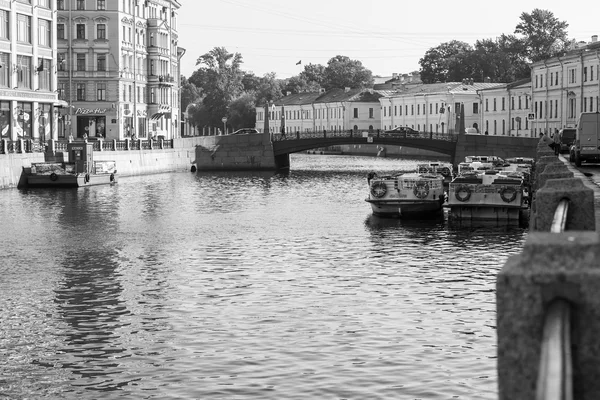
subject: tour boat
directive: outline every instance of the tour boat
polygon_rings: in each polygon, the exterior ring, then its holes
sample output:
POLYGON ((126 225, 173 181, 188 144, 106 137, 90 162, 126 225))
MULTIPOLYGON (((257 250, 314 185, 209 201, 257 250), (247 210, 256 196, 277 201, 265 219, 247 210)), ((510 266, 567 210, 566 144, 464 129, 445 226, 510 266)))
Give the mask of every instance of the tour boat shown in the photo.
POLYGON ((32 187, 81 187, 106 184, 113 184, 117 182, 116 161, 93 161, 93 144, 84 142, 76 142, 68 144, 67 148, 68 152, 68 162, 54 161, 35 163, 31 164, 30 172, 27 175, 27 186, 32 187))
POLYGON ((446 186, 451 182, 454 177, 453 165, 451 163, 443 162, 426 162, 417 164, 417 173, 441 174, 444 178, 444 183, 446 186))
POLYGON ((30 187, 81 187, 106 184, 113 184, 117 182, 117 173, 115 161, 95 161, 92 171, 88 172, 84 171, 78 171, 75 164, 67 163, 55 163, 51 162, 39 163, 32 163, 31 167, 31 171, 27 176, 27 185, 30 187))
POLYGON ((369 195, 365 200, 371 204, 374 216, 403 216, 435 214, 441 211, 445 197, 443 185, 444 178, 441 174, 409 173, 393 176, 379 176, 375 173, 370 173, 368 177, 369 195))
POLYGON ((450 208, 449 219, 468 220, 500 220, 519 221, 523 210, 527 209, 528 190, 526 173, 519 171, 500 171, 494 170, 478 171, 474 170, 459 174, 449 185, 447 208, 450 208))

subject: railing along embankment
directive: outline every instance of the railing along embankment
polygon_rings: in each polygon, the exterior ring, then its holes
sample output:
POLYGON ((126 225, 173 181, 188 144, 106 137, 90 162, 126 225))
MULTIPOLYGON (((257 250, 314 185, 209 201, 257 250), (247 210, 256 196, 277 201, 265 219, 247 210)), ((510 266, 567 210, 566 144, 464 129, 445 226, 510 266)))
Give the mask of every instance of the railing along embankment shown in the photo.
POLYGON ((596 376, 600 366, 600 341, 597 337, 600 330, 600 245, 595 225, 594 204, 594 190, 588 187, 567 168, 547 145, 539 144, 533 174, 533 198, 530 221, 530 232, 521 253, 509 258, 497 276, 497 298, 498 378, 500 399, 600 399, 600 380, 596 376))

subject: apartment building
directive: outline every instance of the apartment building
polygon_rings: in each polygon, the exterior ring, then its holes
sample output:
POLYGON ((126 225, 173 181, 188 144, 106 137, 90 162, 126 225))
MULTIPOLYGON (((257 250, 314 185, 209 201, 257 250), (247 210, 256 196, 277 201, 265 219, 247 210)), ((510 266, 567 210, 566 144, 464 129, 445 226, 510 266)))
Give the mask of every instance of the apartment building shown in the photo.
MULTIPOLYGON (((383 94, 373 89, 356 89, 344 88, 327 91, 298 93, 289 95, 276 101, 269 109, 269 129, 271 133, 280 133, 283 126, 285 133, 308 132, 345 132, 351 130, 355 132, 364 131, 375 131, 381 128, 381 121, 379 100, 383 94)), ((256 129, 263 133, 265 120, 265 107, 256 107, 256 129)))
POLYGON ((509 136, 533 137, 534 134, 531 128, 531 121, 533 118, 531 112, 531 80, 529 78, 507 84, 501 84, 498 86, 479 90, 481 105, 481 119, 482 133, 486 132, 490 135, 509 136))
POLYGON ((180 113, 179 88, 180 60, 184 52, 178 45, 177 23, 180 4, 177 0, 57 0, 58 84, 58 97, 68 103, 62 119, 64 123, 59 130, 59 136, 87 137, 101 137, 107 139, 123 139, 129 137, 151 138, 162 137, 170 139, 179 136, 178 117, 180 113))
POLYGON ((60 105, 56 93, 57 85, 55 65, 56 53, 56 38, 54 34, 56 26, 55 2, 51 0, 0 0, 0 137, 7 140, 28 139, 36 141, 44 141, 57 137, 57 125, 60 105))
POLYGON ((600 43, 597 35, 591 36, 591 42, 578 42, 566 55, 537 62, 531 65, 532 127, 535 136, 542 132, 552 134, 564 127, 576 127, 578 116, 582 112, 599 111, 600 77, 600 43))

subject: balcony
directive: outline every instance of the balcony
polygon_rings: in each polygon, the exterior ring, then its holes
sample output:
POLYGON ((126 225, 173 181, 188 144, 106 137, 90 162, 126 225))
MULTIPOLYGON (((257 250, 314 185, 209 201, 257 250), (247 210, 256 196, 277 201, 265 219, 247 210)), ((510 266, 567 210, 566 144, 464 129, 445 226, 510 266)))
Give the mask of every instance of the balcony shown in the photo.
POLYGON ((175 83, 175 78, 168 74, 166 75, 148 75, 148 84, 156 84, 160 85, 173 86, 175 83))

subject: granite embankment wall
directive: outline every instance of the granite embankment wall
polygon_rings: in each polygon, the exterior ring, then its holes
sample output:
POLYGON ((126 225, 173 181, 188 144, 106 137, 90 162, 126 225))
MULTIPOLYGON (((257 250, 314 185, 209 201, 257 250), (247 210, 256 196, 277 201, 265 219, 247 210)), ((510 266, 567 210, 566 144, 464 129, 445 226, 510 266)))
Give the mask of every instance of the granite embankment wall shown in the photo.
MULTIPOLYGON (((239 135, 209 136, 173 139, 173 148, 165 149, 152 149, 117 151, 94 151, 94 161, 113 160, 117 162, 117 169, 120 176, 128 176, 180 171, 190 171, 193 165, 200 170, 214 170, 275 169, 275 164, 272 146, 268 135, 239 135)), ((26 181, 25 176, 32 163, 51 161, 63 161, 67 159, 67 154, 62 152, 51 154, 34 152, 32 153, 14 153, 0 154, 0 189, 13 188, 25 185, 26 181)))
POLYGON ((502 158, 521 157, 535 158, 539 138, 504 136, 476 135, 459 135, 456 146, 456 150, 453 162, 456 165, 464 160, 466 156, 480 155, 497 156, 502 158))

